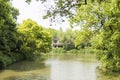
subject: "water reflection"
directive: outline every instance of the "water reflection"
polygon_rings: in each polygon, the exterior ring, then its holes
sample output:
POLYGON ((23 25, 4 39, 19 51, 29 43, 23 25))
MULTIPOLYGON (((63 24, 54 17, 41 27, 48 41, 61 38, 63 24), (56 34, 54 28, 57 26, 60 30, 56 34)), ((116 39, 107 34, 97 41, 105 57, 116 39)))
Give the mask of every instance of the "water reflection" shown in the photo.
POLYGON ((56 58, 56 57, 52 59, 48 59, 46 62, 46 64, 47 64, 51 66, 51 71, 52 73, 50 75, 52 80, 96 80, 96 68, 98 64, 99 63, 97 63, 93 61, 94 62, 90 61, 92 62, 89 61, 89 62, 86 60, 82 60, 85 62, 81 62, 79 59, 75 58, 70 58, 71 56, 65 58, 69 58, 65 60, 62 60, 62 62, 60 57, 58 58, 56 58))
MULTIPOLYGON (((89 57, 89 58, 85 56, 75 56, 71 55, 69 56, 49 56, 45 57, 45 60, 43 61, 41 61, 41 58, 39 58, 35 61, 26 61, 14 64, 15 65, 12 65, 6 69, 1 71, 0 72, 0 80, 110 80, 108 79, 99 78, 101 77, 96 70, 97 65, 98 67, 98 61, 97 63, 96 59, 89 57)), ((112 80, 114 80, 113 78, 112 80)))

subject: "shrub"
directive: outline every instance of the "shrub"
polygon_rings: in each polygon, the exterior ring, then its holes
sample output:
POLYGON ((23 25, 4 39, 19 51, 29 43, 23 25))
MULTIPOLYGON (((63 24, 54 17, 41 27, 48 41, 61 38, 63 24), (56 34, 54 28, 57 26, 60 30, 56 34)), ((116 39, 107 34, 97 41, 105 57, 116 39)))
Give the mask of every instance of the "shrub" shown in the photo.
POLYGON ((53 48, 52 52, 55 53, 65 53, 66 51, 62 48, 53 48))
POLYGON ((74 49, 67 51, 67 53, 71 53, 76 54, 78 53, 78 50, 77 49, 74 49))
POLYGON ((22 55, 24 54, 18 53, 11 53, 10 56, 12 60, 13 63, 16 62, 20 61, 26 58, 22 55))
POLYGON ((21 52, 20 50, 21 54, 23 54, 23 56, 24 56, 26 60, 33 60, 34 58, 33 50, 29 47, 26 47, 22 46, 21 48, 21 52))
POLYGON ((0 52, 0 68, 4 68, 11 64, 12 64, 12 60, 9 56, 5 55, 4 54, 0 52))

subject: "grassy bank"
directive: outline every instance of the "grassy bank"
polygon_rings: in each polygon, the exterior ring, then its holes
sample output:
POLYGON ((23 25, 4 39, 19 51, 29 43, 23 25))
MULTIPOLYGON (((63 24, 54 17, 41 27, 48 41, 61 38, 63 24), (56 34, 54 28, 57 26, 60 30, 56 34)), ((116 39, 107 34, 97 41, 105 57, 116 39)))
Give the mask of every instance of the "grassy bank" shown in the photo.
POLYGON ((84 56, 91 58, 96 58, 96 53, 95 55, 96 50, 89 48, 77 50, 78 49, 74 49, 67 51, 62 48, 53 48, 52 51, 46 54, 43 53, 42 55, 45 56, 68 56, 66 55, 71 56, 69 55, 74 56, 75 56, 86 57, 84 56))
POLYGON ((96 50, 91 48, 79 49, 80 50, 76 49, 66 50, 62 48, 53 48, 51 52, 51 53, 56 54, 92 54, 96 53, 96 50))

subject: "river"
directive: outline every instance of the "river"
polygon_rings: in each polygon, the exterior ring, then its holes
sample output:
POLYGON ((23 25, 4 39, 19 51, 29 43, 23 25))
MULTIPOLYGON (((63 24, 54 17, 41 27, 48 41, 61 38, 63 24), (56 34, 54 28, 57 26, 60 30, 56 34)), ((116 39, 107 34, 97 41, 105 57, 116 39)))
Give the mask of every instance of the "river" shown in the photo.
MULTIPOLYGON (((17 63, 14 64, 8 67, 4 70, 1 70, 0 73, 0 80, 102 80, 99 73, 96 68, 99 64, 97 60, 94 58, 84 56, 72 55, 66 55, 62 56, 46 56, 38 58, 34 61, 24 61, 17 63)), ((105 78, 104 80, 106 80, 105 78)))

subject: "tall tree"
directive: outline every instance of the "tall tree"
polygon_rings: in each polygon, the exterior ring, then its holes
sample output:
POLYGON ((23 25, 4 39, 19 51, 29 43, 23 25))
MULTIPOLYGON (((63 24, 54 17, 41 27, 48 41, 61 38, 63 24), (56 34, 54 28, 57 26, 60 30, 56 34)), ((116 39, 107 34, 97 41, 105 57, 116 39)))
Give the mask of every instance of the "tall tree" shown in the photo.
POLYGON ((95 38, 90 38, 95 42, 92 42, 94 46, 98 49, 103 50, 103 53, 98 54, 98 56, 102 64, 102 67, 107 70, 115 72, 119 72, 120 70, 120 53, 119 55, 120 51, 119 49, 120 45, 119 43, 120 37, 120 21, 119 23, 120 17, 120 1, 118 0, 110 0, 108 1, 104 1, 100 2, 100 3, 96 1, 97 2, 88 2, 87 5, 85 5, 78 7, 75 15, 74 18, 71 19, 71 23, 74 24, 78 24, 82 22, 84 24, 80 24, 83 30, 84 29, 88 29, 92 31, 95 35, 93 37, 95 38))
POLYGON ((22 50, 24 48, 25 48, 31 51, 32 53, 31 53, 32 55, 34 51, 37 51, 35 50, 42 52, 49 52, 51 49, 52 37, 50 33, 45 29, 41 26, 40 26, 34 21, 30 19, 26 19, 28 20, 24 20, 22 26, 21 24, 18 28, 19 35, 20 33, 19 39, 22 41, 23 45, 21 45, 22 50))
POLYGON ((5 53, 9 53, 15 49, 17 41, 16 32, 16 23, 17 15, 19 14, 17 9, 14 8, 11 4, 10 0, 0 0, 0 51, 4 52, 5 53))

